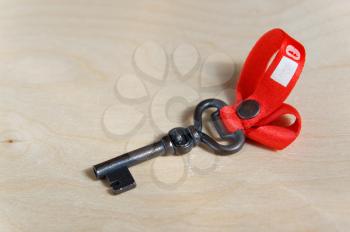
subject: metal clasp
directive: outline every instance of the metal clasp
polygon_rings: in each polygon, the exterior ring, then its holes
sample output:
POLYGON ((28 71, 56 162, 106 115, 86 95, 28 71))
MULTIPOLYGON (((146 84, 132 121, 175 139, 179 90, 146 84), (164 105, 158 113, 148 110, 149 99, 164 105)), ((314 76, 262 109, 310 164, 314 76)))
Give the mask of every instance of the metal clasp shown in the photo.
POLYGON ((243 130, 238 130, 233 133, 229 133, 224 127, 220 118, 220 109, 228 104, 218 99, 206 99, 198 104, 195 110, 194 117, 194 126, 195 130, 199 133, 200 137, 200 141, 214 151, 217 155, 227 155, 235 153, 239 151, 243 146, 245 142, 245 136, 243 130), (210 108, 214 108, 217 110, 211 114, 211 119, 221 139, 228 142, 228 144, 222 144, 218 142, 213 138, 208 135, 202 131, 202 116, 204 112, 210 108))

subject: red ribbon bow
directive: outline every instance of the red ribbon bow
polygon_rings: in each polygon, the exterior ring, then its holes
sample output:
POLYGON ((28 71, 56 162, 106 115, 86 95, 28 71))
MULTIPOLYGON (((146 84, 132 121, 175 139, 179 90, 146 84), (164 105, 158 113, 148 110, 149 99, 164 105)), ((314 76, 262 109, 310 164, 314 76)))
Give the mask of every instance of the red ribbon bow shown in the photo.
POLYGON ((236 92, 236 102, 232 105, 224 107, 220 110, 220 117, 224 125, 229 132, 233 132, 239 129, 244 130, 246 137, 273 149, 283 149, 295 140, 300 133, 301 125, 301 117, 296 109, 292 106, 285 103, 284 102, 295 85, 302 71, 305 61, 305 51, 303 45, 292 38, 281 29, 273 29, 264 34, 257 42, 251 51, 242 69, 236 92), (247 100, 254 100, 259 103, 260 109, 258 115, 250 119, 242 119, 236 113, 236 109, 242 102, 247 100), (295 121, 290 125, 277 125, 276 121, 284 115, 294 115, 295 121), (273 58, 272 62, 269 61, 273 58))

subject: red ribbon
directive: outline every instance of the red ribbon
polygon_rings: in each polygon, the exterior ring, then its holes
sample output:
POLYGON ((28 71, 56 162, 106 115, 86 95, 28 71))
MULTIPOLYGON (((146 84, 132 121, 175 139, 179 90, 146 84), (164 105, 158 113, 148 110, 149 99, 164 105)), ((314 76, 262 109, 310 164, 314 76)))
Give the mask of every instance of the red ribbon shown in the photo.
POLYGON ((304 46, 280 29, 273 29, 264 34, 257 42, 249 54, 241 72, 236 92, 236 102, 232 105, 224 107, 220 110, 220 117, 224 125, 229 132, 233 132, 239 129, 244 130, 246 137, 268 147, 275 149, 283 149, 295 140, 300 133, 301 125, 301 117, 296 109, 284 102, 295 85, 302 71, 305 61, 305 51, 304 46), (260 106, 260 112, 256 117, 244 120, 239 117, 236 113, 236 109, 241 102, 249 99, 256 100, 260 106), (283 115, 293 115, 296 120, 290 125, 279 125, 276 123, 283 115), (272 62, 269 61, 273 58, 272 62))

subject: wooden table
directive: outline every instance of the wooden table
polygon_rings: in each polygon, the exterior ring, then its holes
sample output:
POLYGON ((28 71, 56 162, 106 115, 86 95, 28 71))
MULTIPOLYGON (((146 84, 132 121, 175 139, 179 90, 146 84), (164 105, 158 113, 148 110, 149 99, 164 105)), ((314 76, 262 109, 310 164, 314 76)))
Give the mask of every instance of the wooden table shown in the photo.
POLYGON ((272 231, 347 231, 350 226, 350 110, 349 106, 350 14, 349 1, 181 1, 52 1, 32 0, 28 1, 2 0, 0 6, 0 231, 48 231, 52 232, 77 231, 272 231), (298 108, 303 117, 303 131, 297 141, 283 151, 275 152, 250 143, 236 156, 218 157, 198 148, 183 157, 161 157, 131 168, 138 185, 135 190, 116 196, 111 195, 103 182, 94 180, 91 173, 91 166, 119 154, 151 142, 172 127, 191 123, 193 108, 200 99, 215 96, 232 102, 235 80, 226 82, 238 74, 242 63, 256 40, 266 31, 275 27, 282 28, 303 43, 307 50, 307 62, 299 83, 287 101, 298 108))

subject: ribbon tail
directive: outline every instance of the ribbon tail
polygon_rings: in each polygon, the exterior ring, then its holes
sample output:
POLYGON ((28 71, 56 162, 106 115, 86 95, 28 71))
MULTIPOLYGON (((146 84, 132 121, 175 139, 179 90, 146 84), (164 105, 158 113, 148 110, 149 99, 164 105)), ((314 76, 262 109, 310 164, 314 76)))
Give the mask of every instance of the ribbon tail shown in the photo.
POLYGON ((267 117, 262 120, 256 125, 254 127, 250 128, 245 131, 247 137, 270 148, 276 149, 278 150, 283 149, 293 142, 299 134, 301 129, 301 117, 297 110, 293 107, 287 104, 282 104, 279 108, 267 117), (286 122, 281 122, 281 118, 286 115, 292 115, 296 118, 293 123, 289 125, 286 125, 286 122))

